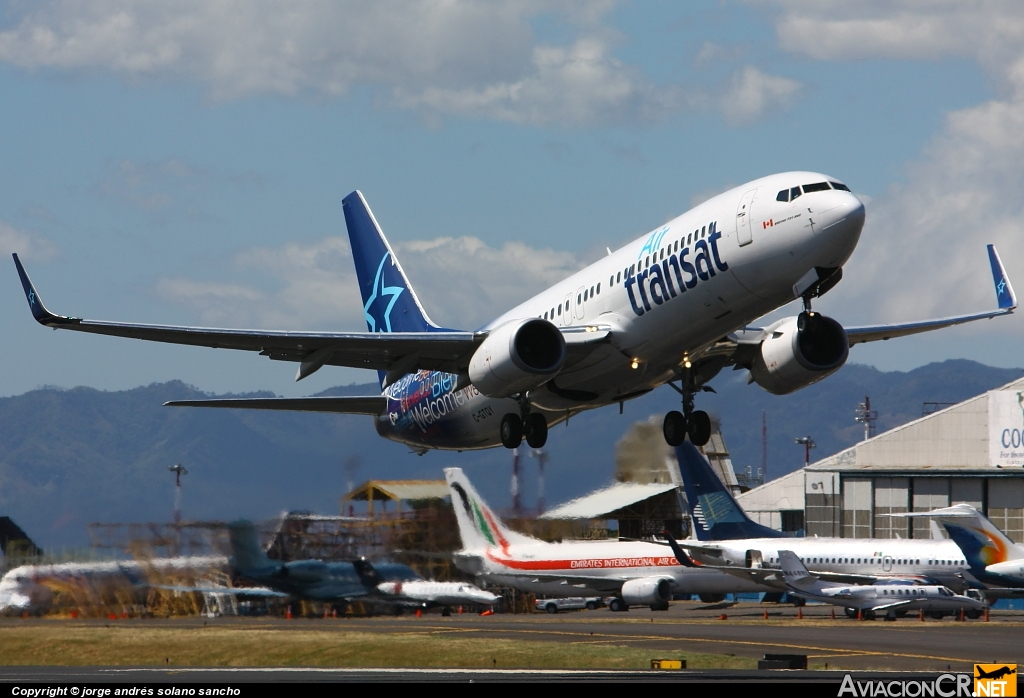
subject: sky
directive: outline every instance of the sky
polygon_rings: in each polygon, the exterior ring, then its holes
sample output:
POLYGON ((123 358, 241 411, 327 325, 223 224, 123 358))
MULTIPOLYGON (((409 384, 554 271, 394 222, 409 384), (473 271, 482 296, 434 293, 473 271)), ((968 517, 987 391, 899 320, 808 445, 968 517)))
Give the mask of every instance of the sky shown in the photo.
MULTIPOLYGON (((327 367, 296 385, 293 366, 242 352, 168 346, 44 329, 32 322, 10 257, 18 251, 50 311, 94 319, 273 329, 364 331, 340 200, 354 189, 362 190, 434 321, 445 326, 470 329, 716 193, 764 175, 793 169, 822 171, 849 184, 867 203, 867 223, 842 282, 815 306, 848 325, 905 321, 990 309, 995 303, 984 244, 995 242, 1017 291, 1024 294, 1024 5, 1018 2, 898 0, 836 4, 805 0, 694 2, 383 0, 364 2, 17 0, 0 3, 0 248, 0 395, 16 395, 43 385, 117 390, 176 378, 217 394, 268 389, 282 395, 310 394, 336 384, 373 381, 370 373, 327 367)), ((897 371, 948 358, 967 358, 998 366, 1021 366, 1024 317, 1015 316, 851 350, 851 360, 897 371)))

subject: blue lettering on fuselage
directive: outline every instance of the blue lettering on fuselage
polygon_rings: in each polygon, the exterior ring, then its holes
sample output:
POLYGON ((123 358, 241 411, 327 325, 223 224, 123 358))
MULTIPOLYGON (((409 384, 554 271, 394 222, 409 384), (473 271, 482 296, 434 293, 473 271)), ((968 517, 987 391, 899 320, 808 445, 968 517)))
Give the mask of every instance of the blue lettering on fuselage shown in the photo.
MULTIPOLYGON (((722 236, 717 229, 717 222, 713 222, 708 226, 709 232, 707 238, 696 241, 693 246, 693 258, 689 259, 692 250, 685 246, 676 254, 669 254, 660 263, 656 260, 647 268, 629 275, 623 280, 633 312, 639 317, 652 309, 652 305, 661 305, 689 289, 694 288, 701 281, 706 281, 716 276, 716 271, 726 271, 729 267, 721 258, 718 242, 722 236)), ((663 235, 668 231, 667 227, 652 234, 641 250, 640 257, 647 253, 656 254, 663 235)))

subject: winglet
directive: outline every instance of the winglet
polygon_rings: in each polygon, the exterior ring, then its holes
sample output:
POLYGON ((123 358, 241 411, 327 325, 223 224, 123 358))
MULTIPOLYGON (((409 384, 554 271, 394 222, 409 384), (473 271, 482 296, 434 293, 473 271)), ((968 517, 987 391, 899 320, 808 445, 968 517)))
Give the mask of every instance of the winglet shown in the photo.
POLYGON ((685 567, 695 568, 700 566, 690 558, 674 538, 669 531, 665 530, 663 534, 672 550, 678 562, 685 567))
POLYGON ((1007 275, 994 245, 990 244, 987 247, 997 298, 999 309, 1012 310, 1017 307, 1017 300, 1007 275))
POLYGON ((17 254, 17 253, 12 254, 29 306, 34 318, 41 324, 49 326, 56 324, 64 324, 77 321, 77 319, 60 316, 55 315, 46 309, 27 274, 17 254))

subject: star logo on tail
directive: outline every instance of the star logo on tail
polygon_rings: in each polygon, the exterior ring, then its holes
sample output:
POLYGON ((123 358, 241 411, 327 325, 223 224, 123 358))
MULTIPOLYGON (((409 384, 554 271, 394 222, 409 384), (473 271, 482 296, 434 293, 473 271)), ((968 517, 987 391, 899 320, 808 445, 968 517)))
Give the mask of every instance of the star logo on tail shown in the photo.
POLYGON ((391 252, 387 252, 382 258, 375 276, 373 290, 364 307, 364 315, 371 332, 392 332, 390 317, 393 307, 404 290, 402 287, 386 286, 383 276, 384 266, 391 252), (376 313, 370 310, 383 301, 385 296, 391 296, 379 319, 376 313))

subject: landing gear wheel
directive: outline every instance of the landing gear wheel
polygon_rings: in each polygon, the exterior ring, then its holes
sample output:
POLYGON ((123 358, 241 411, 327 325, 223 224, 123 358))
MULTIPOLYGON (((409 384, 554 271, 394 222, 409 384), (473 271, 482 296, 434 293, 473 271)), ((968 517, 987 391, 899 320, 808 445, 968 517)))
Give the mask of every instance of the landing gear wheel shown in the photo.
POLYGON ((671 411, 666 414, 663 425, 663 435, 668 445, 672 447, 676 447, 682 444, 686 437, 687 432, 686 425, 686 420, 682 413, 678 411, 671 411))
POLYGON ((501 419, 500 430, 501 442, 507 449, 515 449, 521 444, 523 437, 523 426, 522 419, 517 415, 513 413, 508 413, 501 419))
POLYGON ((531 412, 526 418, 524 428, 526 441, 531 448, 539 449, 543 447, 546 443, 548 432, 548 427, 546 419, 542 414, 531 412))
POLYGON ((703 446, 707 444, 710 439, 711 433, 711 424, 710 419, 707 413, 703 411, 694 411, 691 415, 687 425, 691 442, 696 446, 703 446))
POLYGON ((613 598, 609 604, 609 609, 613 612, 623 612, 628 610, 628 606, 626 604, 622 599, 618 598, 613 598))

